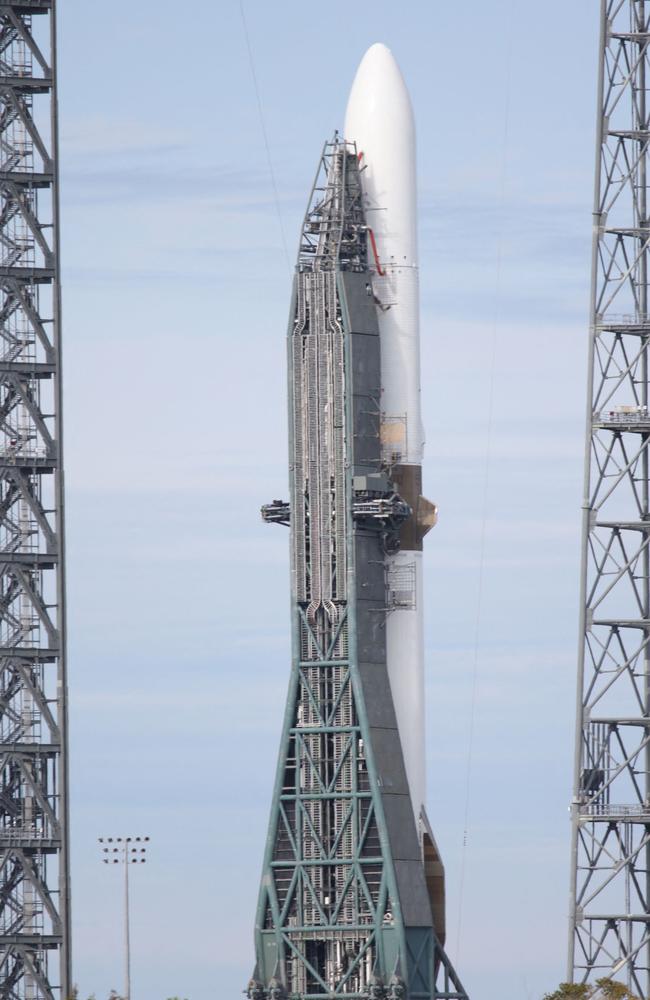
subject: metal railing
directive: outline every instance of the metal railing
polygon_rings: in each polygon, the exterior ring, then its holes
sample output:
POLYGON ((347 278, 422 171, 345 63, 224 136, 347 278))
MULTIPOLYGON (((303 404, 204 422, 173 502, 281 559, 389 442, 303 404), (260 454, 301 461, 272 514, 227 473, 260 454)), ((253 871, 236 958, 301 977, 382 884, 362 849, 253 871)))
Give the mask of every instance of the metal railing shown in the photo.
POLYGON ((601 329, 607 329, 610 327, 633 327, 646 325, 650 326, 650 314, 646 313, 609 313, 596 316, 596 326, 601 329))
POLYGON ((619 424, 623 425, 636 424, 641 425, 650 423, 650 415, 647 407, 641 406, 630 411, 616 409, 612 410, 603 410, 594 412, 593 417, 594 424, 619 424))
POLYGON ((650 816, 650 805, 644 805, 640 803, 623 805, 619 804, 597 803, 585 804, 580 806, 580 814, 589 816, 606 818, 611 817, 621 818, 630 817, 650 816))

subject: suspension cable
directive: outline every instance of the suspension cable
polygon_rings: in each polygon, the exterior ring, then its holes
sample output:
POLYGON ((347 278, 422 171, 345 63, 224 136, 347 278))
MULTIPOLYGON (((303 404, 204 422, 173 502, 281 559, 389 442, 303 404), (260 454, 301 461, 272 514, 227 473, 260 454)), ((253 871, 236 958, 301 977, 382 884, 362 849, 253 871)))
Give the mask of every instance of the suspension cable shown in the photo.
POLYGON ((277 183, 264 116, 258 81, 248 27, 245 13, 243 0, 239 0, 239 6, 243 29, 248 55, 249 65, 256 101, 263 142, 265 147, 268 170, 271 183, 283 249, 287 264, 291 268, 291 263, 284 228, 277 183))

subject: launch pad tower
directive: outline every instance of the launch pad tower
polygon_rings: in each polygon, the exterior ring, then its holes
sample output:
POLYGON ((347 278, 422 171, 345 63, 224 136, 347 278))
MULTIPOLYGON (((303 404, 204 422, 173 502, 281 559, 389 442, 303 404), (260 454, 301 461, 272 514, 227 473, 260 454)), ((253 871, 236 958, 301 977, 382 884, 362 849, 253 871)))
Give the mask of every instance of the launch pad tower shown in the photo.
POLYGON ((464 990, 444 951, 443 871, 432 836, 420 837, 414 815, 386 663, 386 620, 393 610, 385 576, 386 553, 398 550, 401 530, 415 513, 397 493, 380 449, 380 342, 357 154, 355 145, 336 139, 325 147, 304 223, 288 330, 291 501, 268 504, 262 511, 266 520, 291 525, 292 667, 256 921, 256 967, 247 993, 252 1000, 321 1000, 327 998, 390 1000, 468 1000, 464 990))
POLYGON ((67 814, 67 719, 65 653, 65 596, 61 419, 60 321, 55 0, 24 0, 0 4, 0 999, 5 1000, 66 1000, 71 996, 67 814))
POLYGON ((588 401, 583 512, 580 640, 572 829, 572 860, 568 974, 570 981, 587 982, 610 976, 623 981, 640 997, 650 997, 650 462, 648 261, 650 252, 648 165, 650 137, 650 4, 644 0, 601 0, 597 138, 593 239, 588 401))

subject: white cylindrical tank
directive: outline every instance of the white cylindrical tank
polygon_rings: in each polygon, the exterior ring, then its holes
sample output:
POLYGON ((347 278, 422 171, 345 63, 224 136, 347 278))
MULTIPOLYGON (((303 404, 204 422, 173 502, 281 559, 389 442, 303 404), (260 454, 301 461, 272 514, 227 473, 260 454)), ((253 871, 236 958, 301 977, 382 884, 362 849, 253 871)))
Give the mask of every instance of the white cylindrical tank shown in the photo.
MULTIPOLYGON (((424 441, 420 400, 419 295, 418 282, 416 158, 414 117, 409 96, 402 74, 389 48, 377 43, 366 52, 357 71, 348 102, 345 123, 345 140, 355 142, 362 170, 361 176, 369 235, 369 259, 374 268, 373 289, 376 301, 381 344, 382 418, 381 438, 384 458, 406 482, 420 483, 424 441)), ((404 548, 396 555, 387 557, 388 587, 394 598, 386 623, 388 669, 417 828, 426 797, 424 680, 421 543, 410 548, 404 548)))

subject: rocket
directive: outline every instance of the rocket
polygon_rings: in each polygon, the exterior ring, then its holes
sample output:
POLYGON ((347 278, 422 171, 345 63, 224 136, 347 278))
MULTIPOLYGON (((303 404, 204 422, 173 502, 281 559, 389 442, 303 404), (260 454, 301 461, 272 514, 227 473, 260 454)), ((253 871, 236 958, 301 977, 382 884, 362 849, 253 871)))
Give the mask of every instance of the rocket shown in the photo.
POLYGON ((421 417, 418 251, 415 121, 405 81, 390 50, 384 44, 374 44, 365 54, 356 73, 347 105, 344 134, 347 141, 356 143, 368 230, 369 259, 374 271, 372 283, 381 343, 381 405, 380 432, 383 460, 401 497, 410 505, 414 516, 402 527, 399 552, 386 555, 387 583, 394 603, 386 621, 387 665, 416 823, 421 835, 426 795, 422 564, 422 537, 436 522, 437 508, 422 496, 422 463, 425 437, 421 417))
POLYGON ((263 520, 290 528, 291 670, 255 922, 255 967, 246 992, 250 1000, 280 1000, 343 996, 356 1000, 469 1000, 445 950, 444 868, 425 811, 425 731, 423 642, 422 539, 437 519, 436 507, 422 496, 423 433, 420 409, 419 322, 414 118, 406 86, 393 56, 384 45, 372 45, 361 62, 349 98, 344 133, 325 143, 303 223, 292 287, 287 333, 289 497, 263 506, 263 520))

